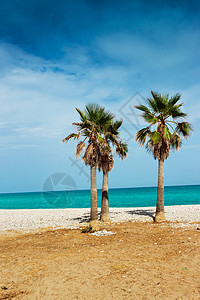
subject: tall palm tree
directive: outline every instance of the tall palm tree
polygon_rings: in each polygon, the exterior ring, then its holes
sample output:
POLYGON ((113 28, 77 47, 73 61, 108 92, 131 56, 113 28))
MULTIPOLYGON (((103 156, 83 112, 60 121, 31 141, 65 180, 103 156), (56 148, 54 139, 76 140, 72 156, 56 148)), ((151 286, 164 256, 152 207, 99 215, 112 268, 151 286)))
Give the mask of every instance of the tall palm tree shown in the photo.
POLYGON ((123 143, 119 136, 119 132, 118 130, 121 126, 122 125, 122 121, 114 121, 116 122, 111 122, 111 123, 104 127, 104 134, 102 139, 101 137, 100 148, 100 157, 99 166, 98 164, 99 170, 103 171, 102 197, 101 214, 101 221, 108 221, 110 220, 109 209, 108 186, 108 178, 109 172, 113 169, 114 165, 113 152, 111 145, 115 148, 116 152, 117 155, 122 159, 126 158, 128 152, 128 148, 126 143, 123 143))
POLYGON ((142 116, 149 125, 146 127, 138 131, 136 135, 136 141, 138 141, 139 145, 142 146, 146 143, 147 150, 153 153, 155 159, 158 159, 158 177, 157 198, 157 202, 155 220, 156 222, 160 222, 165 221, 164 202, 164 161, 168 158, 170 150, 174 150, 178 151, 182 144, 182 138, 187 138, 190 134, 192 129, 190 123, 181 121, 181 118, 185 118, 187 115, 181 111, 182 103, 177 104, 182 95, 178 94, 170 98, 168 94, 166 95, 162 95, 156 92, 151 91, 152 97, 147 99, 147 106, 141 105, 135 107, 143 112, 142 116), (156 128, 152 129, 155 124, 156 128))
POLYGON ((80 123, 72 123, 72 125, 75 125, 78 133, 73 133, 67 136, 62 142, 67 142, 72 139, 77 140, 83 139, 77 144, 76 153, 77 159, 84 150, 84 154, 82 159, 85 164, 90 166, 91 190, 91 208, 90 221, 98 221, 97 198, 96 175, 96 169, 98 165, 100 158, 100 152, 99 141, 104 128, 109 122, 109 125, 111 121, 115 116, 111 113, 105 111, 105 108, 97 104, 92 103, 85 106, 85 110, 83 112, 77 108, 76 109, 79 114, 80 118, 80 123))

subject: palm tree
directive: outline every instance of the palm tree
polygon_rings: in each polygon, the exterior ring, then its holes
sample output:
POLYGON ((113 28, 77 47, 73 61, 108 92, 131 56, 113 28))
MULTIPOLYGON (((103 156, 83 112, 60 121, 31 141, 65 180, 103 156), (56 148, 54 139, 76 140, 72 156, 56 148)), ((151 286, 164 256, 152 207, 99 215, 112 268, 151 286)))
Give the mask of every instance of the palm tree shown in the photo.
POLYGON ((157 198, 157 202, 155 220, 156 222, 160 222, 165 221, 164 202, 164 160, 168 158, 170 150, 174 150, 178 151, 182 144, 182 138, 187 138, 190 134, 192 129, 190 123, 181 121, 180 118, 185 118, 187 115, 181 111, 183 103, 177 104, 182 95, 178 94, 170 98, 168 94, 166 95, 162 95, 156 92, 151 91, 152 97, 147 99, 147 106, 141 105, 135 107, 143 112, 142 116, 149 125, 146 127, 138 131, 136 135, 136 141, 138 141, 139 145, 142 146, 146 143, 147 150, 153 153, 155 159, 158 159, 158 177, 157 198), (155 124, 156 129, 151 128, 155 124))
POLYGON ((96 175, 96 169, 98 165, 100 158, 100 152, 99 141, 104 128, 115 116, 109 112, 106 112, 104 107, 97 104, 92 103, 85 106, 85 110, 83 112, 77 108, 76 109, 79 114, 80 118, 80 123, 74 123, 71 125, 75 125, 78 133, 73 133, 67 136, 62 142, 67 142, 72 139, 77 140, 83 139, 77 144, 76 153, 77 159, 81 153, 81 152, 85 151, 82 159, 85 164, 90 166, 91 190, 91 208, 90 221, 98 221, 97 198, 96 175))
POLYGON ((98 168, 103 171, 102 197, 101 214, 101 218, 100 216, 101 221, 108 221, 110 220, 109 209, 108 186, 108 178, 109 172, 113 169, 114 165, 113 153, 111 145, 112 144, 116 151, 116 154, 122 159, 126 158, 128 151, 128 149, 127 144, 122 142, 119 136, 119 132, 118 130, 121 126, 122 125, 122 121, 114 121, 116 122, 111 122, 111 123, 104 127, 104 134, 102 139, 101 137, 100 148, 100 159, 99 163, 98 168))

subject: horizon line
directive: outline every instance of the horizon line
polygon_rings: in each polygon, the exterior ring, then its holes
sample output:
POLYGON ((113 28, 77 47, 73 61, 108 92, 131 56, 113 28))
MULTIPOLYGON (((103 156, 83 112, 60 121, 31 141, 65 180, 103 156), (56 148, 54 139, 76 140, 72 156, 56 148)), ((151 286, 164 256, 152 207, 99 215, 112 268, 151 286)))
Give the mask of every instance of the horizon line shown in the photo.
MULTIPOLYGON (((57 192, 63 192, 68 190, 57 190, 51 191, 53 190, 42 191, 42 190, 40 191, 28 191, 10 192, 0 192, 0 195, 5 194, 15 194, 32 193, 40 193, 57 192)), ((129 189, 146 188, 157 188, 157 184, 156 186, 144 186, 126 187, 110 187, 109 190, 114 189, 129 189)), ((199 186, 200 184, 200 183, 198 184, 187 184, 169 185, 165 185, 165 187, 172 187, 189 186, 199 186)), ((91 190, 87 188, 85 189, 71 189, 71 191, 89 191, 91 190)), ((97 188, 97 190, 102 190, 102 188, 97 188)))

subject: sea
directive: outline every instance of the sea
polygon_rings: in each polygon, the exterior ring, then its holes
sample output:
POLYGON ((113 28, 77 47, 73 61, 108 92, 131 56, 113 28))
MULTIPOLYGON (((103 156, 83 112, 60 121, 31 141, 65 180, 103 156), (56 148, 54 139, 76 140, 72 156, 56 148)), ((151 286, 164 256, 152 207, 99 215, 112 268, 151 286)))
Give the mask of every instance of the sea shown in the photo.
MULTIPOLYGON (((60 191, 37 192, 15 193, 0 193, 0 209, 39 209, 74 208, 86 208, 90 207, 90 190, 78 190, 67 189, 60 191)), ((109 203, 110 207, 151 207, 156 205, 157 191, 157 187, 137 187, 133 188, 109 188, 109 203)), ((179 186, 165 186, 165 206, 176 205, 187 205, 200 204, 200 185, 183 185, 179 186)), ((100 188, 97 192, 98 204, 99 208, 101 205, 101 192, 100 188)))

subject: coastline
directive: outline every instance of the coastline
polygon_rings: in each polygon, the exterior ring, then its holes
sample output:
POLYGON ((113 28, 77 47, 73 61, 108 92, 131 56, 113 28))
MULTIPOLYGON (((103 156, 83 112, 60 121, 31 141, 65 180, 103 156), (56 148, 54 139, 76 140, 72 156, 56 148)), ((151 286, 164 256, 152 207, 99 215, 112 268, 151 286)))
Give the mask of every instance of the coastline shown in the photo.
MULTIPOLYGON (((59 228, 67 228, 76 229, 83 223, 89 221, 90 209, 88 208, 69 208, 65 209, 24 209, 12 210, 0 209, 0 234, 8 230, 30 230, 50 227, 54 229, 59 228)), ((110 213, 111 223, 131 221, 134 222, 152 222, 155 214, 155 207, 110 207, 110 213)), ((166 219, 170 222, 196 223, 200 224, 200 204, 194 205, 185 205, 165 206, 166 219)), ((99 213, 100 209, 98 209, 99 213)))

